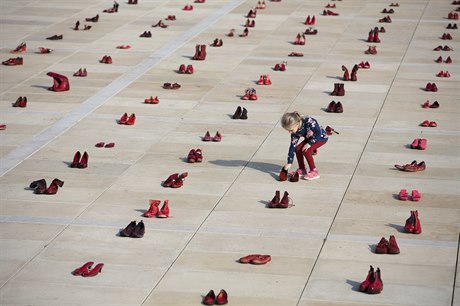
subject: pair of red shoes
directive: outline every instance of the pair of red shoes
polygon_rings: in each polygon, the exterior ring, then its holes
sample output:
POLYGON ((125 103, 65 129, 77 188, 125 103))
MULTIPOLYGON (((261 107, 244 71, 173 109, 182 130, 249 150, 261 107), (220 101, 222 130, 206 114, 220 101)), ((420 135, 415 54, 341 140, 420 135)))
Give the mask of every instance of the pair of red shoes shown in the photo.
POLYGON ((228 296, 227 292, 223 289, 222 288, 217 296, 216 296, 213 290, 210 290, 207 294, 203 299, 202 303, 205 305, 224 305, 228 303, 228 296))
POLYGON ((129 45, 120 45, 115 48, 119 49, 129 49, 132 47, 129 45))
POLYGON ((25 97, 20 96, 16 101, 16 102, 12 104, 13 107, 17 107, 24 108, 27 106, 27 97, 23 96, 25 97))
POLYGON ((393 235, 390 235, 389 241, 384 238, 386 237, 382 237, 380 241, 377 245, 375 249, 375 253, 378 254, 398 254, 401 252, 400 251, 395 238, 393 235))
POLYGON ((109 148, 113 148, 115 145, 116 144, 112 142, 105 144, 104 142, 100 142, 96 144, 95 147, 102 148, 102 147, 109 148))
POLYGON ((143 215, 143 216, 148 218, 152 218, 155 216, 158 218, 168 218, 170 213, 169 205, 169 200, 165 200, 163 205, 161 209, 157 207, 161 204, 161 200, 149 200, 150 206, 148 210, 143 215))
POLYGON ((430 121, 427 120, 423 121, 420 125, 420 126, 425 127, 437 127, 437 123, 434 121, 430 121))
POLYGON ((449 46, 446 45, 442 46, 440 45, 436 47, 432 50, 437 51, 453 51, 453 48, 449 46))
POLYGON ((305 35, 304 33, 298 33, 295 40, 293 44, 296 45, 305 45, 306 40, 305 35))
POLYGON ((426 150, 427 146, 427 139, 415 138, 411 144, 411 148, 413 149, 426 150))
POLYGON ((164 83, 162 87, 165 89, 171 89, 175 90, 181 88, 181 85, 177 83, 174 83, 172 84, 168 82, 166 83, 164 83))
POLYGON ((443 33, 442 37, 440 38, 443 40, 451 40, 453 39, 450 33, 443 33))
POLYGON ((219 131, 217 131, 214 137, 211 137, 210 133, 208 130, 202 139, 202 141, 208 142, 209 141, 220 142, 222 140, 222 136, 219 131))
POLYGON ((256 9, 264 9, 266 8, 266 4, 265 1, 258 1, 257 6, 256 4, 256 9))
POLYGON ((451 77, 450 73, 446 70, 445 72, 443 71, 441 71, 435 76, 440 77, 451 77))
POLYGON ((194 73, 194 69, 192 65, 188 65, 186 66, 183 64, 181 64, 179 68, 178 73, 183 74, 192 74, 194 73))
POLYGON ((184 179, 189 175, 187 174, 189 173, 185 172, 181 174, 177 173, 175 173, 171 175, 163 182, 162 186, 164 187, 179 188, 183 186, 183 183, 184 179))
POLYGON ((379 43, 381 42, 379 38, 379 34, 378 27, 377 29, 376 27, 377 31, 373 30, 370 31, 368 35, 368 39, 367 42, 379 43))
MULTIPOLYGON (((409 197, 408 193, 406 189, 401 189, 398 195, 399 200, 403 201, 407 201, 409 198, 409 197)), ((418 190, 412 190, 411 196, 411 200, 414 201, 418 201, 421 199, 421 195, 418 190)))
POLYGON ((252 20, 247 19, 245 25, 243 26, 247 27, 251 27, 251 28, 255 27, 255 21, 254 19, 252 20))
POLYGON ((16 54, 19 53, 26 53, 27 47, 25 42, 22 42, 22 43, 18 45, 15 49, 10 51, 10 53, 16 54))
POLYGON ((414 172, 423 171, 426 169, 426 165, 424 161, 423 161, 419 163, 415 160, 410 164, 400 165, 395 165, 395 169, 396 168, 399 170, 407 172, 414 172))
POLYGON ((241 100, 252 100, 254 101, 258 99, 258 97, 254 88, 249 88, 247 89, 246 89, 244 96, 242 96, 241 100))
POLYGON ((299 52, 290 52, 292 53, 288 54, 288 56, 293 57, 303 57, 304 55, 303 53, 299 52))
POLYGON ((152 33, 149 31, 144 31, 143 33, 139 35, 139 37, 146 38, 150 38, 152 37, 152 33))
POLYGON ((381 19, 379 19, 379 22, 382 23, 392 23, 391 17, 389 16, 387 16, 381 19))
POLYGON ((80 77, 87 77, 87 72, 86 68, 80 68, 78 71, 73 74, 73 76, 80 77))
POLYGON ((271 85, 272 83, 269 77, 269 75, 260 75, 260 77, 258 81, 257 82, 258 85, 271 85))
POLYGON ((269 255, 255 254, 252 254, 248 255, 239 259, 238 261, 241 263, 246 264, 248 263, 256 265, 262 265, 267 263, 271 261, 271 256, 269 255))
POLYGON ((113 61, 111 57, 111 56, 104 55, 102 59, 101 58, 100 63, 111 64, 113 63, 113 61))
POLYGON ((78 276, 89 277, 93 277, 100 273, 102 270, 103 265, 104 267, 104 263, 98 263, 93 269, 92 267, 94 263, 94 262, 91 261, 86 263, 82 266, 76 269, 72 272, 73 275, 78 276))
POLYGON ((335 83, 334 86, 334 88, 330 95, 335 96, 344 96, 345 94, 344 84, 342 83, 335 83))
POLYGON ((221 47, 223 46, 223 42, 222 39, 215 38, 215 39, 211 45, 211 46, 216 47, 221 47))
POLYGON ((369 62, 368 61, 364 62, 363 61, 357 65, 359 66, 357 67, 364 69, 370 69, 370 67, 371 67, 369 62))
POLYGON ((122 230, 120 230, 119 235, 122 237, 141 238, 144 236, 145 232, 145 226, 142 220, 137 224, 136 225, 136 221, 131 221, 128 225, 127 227, 122 230))
POLYGON ((365 54, 376 55, 377 53, 376 46, 368 46, 368 49, 364 51, 365 54))
POLYGON ((129 117, 127 113, 124 113, 120 119, 119 119, 118 123, 124 125, 134 125, 136 120, 136 116, 133 112, 129 117))
POLYGON ((323 11, 322 15, 327 16, 339 16, 339 13, 336 13, 332 11, 328 10, 323 10, 323 11))
POLYGON ((153 96, 149 97, 151 98, 146 98, 144 101, 144 103, 149 104, 158 104, 160 101, 157 95, 154 99, 153 96))
POLYGON ((251 9, 246 16, 246 18, 256 18, 257 13, 257 9, 251 10, 253 9, 251 9))
POLYGON ((23 65, 23 59, 22 57, 19 57, 15 58, 10 58, 7 60, 2 62, 3 66, 4 65, 10 66, 23 65))
POLYGON ((448 19, 453 20, 458 20, 459 18, 459 17, 458 13, 457 13, 453 11, 449 13, 448 14, 448 19))
POLYGON ((335 101, 331 101, 326 109, 326 112, 333 113, 343 113, 343 106, 341 102, 339 101, 336 103, 335 101))
POLYGON ((336 4, 335 3, 333 4, 329 4, 329 3, 324 7, 327 8, 336 8, 336 4))
POLYGON ((284 193, 282 198, 280 198, 280 191, 278 190, 276 190, 275 195, 272 200, 268 203, 267 207, 270 208, 287 208, 289 207, 289 203, 290 197, 289 199, 289 194, 286 190, 284 193))
POLYGON ((418 234, 419 234, 422 232, 421 225, 420 221, 418 217, 418 212, 416 209, 415 211, 411 211, 411 215, 406 221, 404 228, 407 233, 418 234))
MULTIPOLYGON (((452 60, 450 56, 448 56, 445 61, 445 63, 450 64, 452 63, 452 60)), ((442 56, 439 56, 435 61, 438 63, 442 63, 443 61, 442 56)))
POLYGON ((424 108, 438 108, 440 107, 440 103, 439 105, 438 101, 433 102, 430 106, 430 103, 428 99, 422 106, 424 108))
POLYGON ((81 151, 77 151, 74 156, 72 163, 70 165, 71 168, 81 168, 79 169, 87 168, 88 164, 89 155, 88 154, 86 151, 84 152, 83 157, 80 152, 81 151))
POLYGON ((28 186, 33 189, 34 189, 34 193, 37 194, 48 194, 53 195, 57 193, 58 189, 58 187, 62 187, 64 185, 64 181, 58 180, 60 179, 55 178, 49 186, 47 189, 46 179, 42 179, 35 181, 34 181, 28 186))
POLYGON ((379 268, 378 267, 376 272, 374 272, 374 269, 371 265, 367 276, 365 280, 360 284, 359 291, 364 292, 370 294, 379 294, 383 289, 383 283, 381 279, 381 272, 379 268))
POLYGON ((187 158, 187 162, 189 163, 193 163, 198 162, 196 163, 201 163, 203 158, 202 151, 202 150, 198 148, 199 149, 191 149, 188 154, 187 158))
POLYGON ((446 28, 447 29, 458 29, 458 27, 456 23, 452 24, 450 22, 446 28))
POLYGON ((176 20, 176 16, 174 15, 168 15, 166 19, 164 20, 175 21, 176 20))
POLYGON ((314 35, 318 34, 318 30, 313 28, 314 27, 309 27, 311 28, 306 29, 304 33, 306 35, 314 35))
POLYGON ((425 89, 425 91, 437 92, 438 90, 438 89, 435 83, 427 83, 425 89))
POLYGON ((387 10, 385 7, 381 12, 381 13, 386 14, 393 14, 394 12, 394 10, 392 9, 387 10))
POLYGON ((185 5, 183 9, 185 11, 192 11, 193 10, 193 6, 191 5, 185 5))
POLYGON ((284 62, 280 64, 276 64, 274 68, 273 69, 273 70, 278 71, 284 71, 286 70, 287 62, 284 62))
POLYGON ((53 52, 54 50, 49 48, 41 47, 37 48, 39 49, 39 53, 42 54, 48 54, 53 52))
POLYGON ((316 16, 312 16, 310 19, 310 15, 308 15, 304 23, 306 25, 315 25, 316 18, 314 17, 316 16))

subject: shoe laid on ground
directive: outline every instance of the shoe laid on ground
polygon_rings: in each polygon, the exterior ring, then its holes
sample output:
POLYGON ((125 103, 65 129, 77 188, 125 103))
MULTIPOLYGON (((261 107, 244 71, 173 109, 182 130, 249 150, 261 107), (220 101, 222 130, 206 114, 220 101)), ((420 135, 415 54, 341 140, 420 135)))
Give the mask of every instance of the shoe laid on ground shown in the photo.
POLYGON ((312 170, 310 171, 304 176, 303 177, 304 180, 309 180, 309 181, 318 179, 320 178, 319 174, 317 170, 312 170))
POLYGON ((2 64, 8 66, 12 66, 23 65, 23 59, 22 57, 19 57, 15 58, 10 58, 7 60, 2 62, 2 64))
POLYGON ((377 245, 375 249, 375 253, 378 254, 386 254, 388 253, 389 243, 383 236, 380 241, 377 245))
POLYGON ((18 45, 15 49, 10 51, 10 53, 16 54, 19 53, 26 53, 27 47, 25 42, 22 42, 22 43, 18 45))

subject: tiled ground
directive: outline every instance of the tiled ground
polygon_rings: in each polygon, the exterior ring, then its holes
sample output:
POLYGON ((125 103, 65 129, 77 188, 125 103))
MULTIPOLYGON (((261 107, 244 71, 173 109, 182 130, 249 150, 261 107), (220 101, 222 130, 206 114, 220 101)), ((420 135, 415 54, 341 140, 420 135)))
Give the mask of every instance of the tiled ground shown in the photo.
POLYGON ((460 64, 458 30, 446 30, 448 13, 456 7, 447 0, 400 0, 391 24, 377 22, 390 1, 356 0, 333 1, 340 16, 321 16, 326 0, 287 0, 267 3, 266 10, 259 10, 248 37, 226 37, 231 28, 242 34, 247 12, 256 4, 254 0, 209 0, 201 4, 193 3, 194 11, 182 11, 187 1, 139 0, 138 6, 121 2, 118 14, 101 13, 113 4, 109 1, 87 1, 18 0, 1 3, 0 52, 3 61, 13 56, 8 52, 24 40, 28 47, 23 66, 0 66, 0 122, 8 126, 0 134, 1 201, 0 210, 0 305, 198 305, 209 289, 228 291, 230 305, 418 305, 460 305, 458 254, 460 225, 460 64), (315 158, 322 179, 310 182, 278 182, 277 175, 286 158, 289 136, 278 124, 282 113, 294 110, 316 117, 323 126, 329 125, 338 130, 315 158), (346 96, 333 98, 329 94, 342 77, 341 64, 350 67, 362 61, 370 61, 371 69, 358 71, 358 82, 345 82, 346 96), (378 296, 358 292, 359 283, 366 277, 370 264, 381 269, 385 290, 378 296), (28 183, 43 177, 49 182, 56 177, 66 182, 56 195, 34 195, 28 183), (169 200, 172 215, 166 219, 142 217, 151 199, 169 200), (373 249, 382 236, 396 235, 401 251, 399 255, 376 255, 373 249), (303 23, 307 15, 316 16, 318 36, 307 36, 306 46, 292 45, 295 35, 307 28, 303 23), (144 221, 147 229, 143 239, 121 238, 117 233, 132 220, 144 221), (100 274, 93 278, 75 277, 70 272, 89 260, 106 264, 100 274), (45 90, 52 84, 48 70, 69 76, 71 91, 58 93, 45 90), (265 208, 277 190, 288 191, 294 206, 284 210, 265 208), (366 55, 368 29, 384 26, 377 55, 366 55), (417 208, 424 232, 415 236, 404 232, 405 219, 417 208), (237 259, 251 253, 271 254, 272 262, 262 266, 238 264, 237 259), (163 188, 160 183, 173 172, 189 172, 182 189, 163 188), (414 159, 428 164, 425 172, 409 173, 397 171, 392 165, 409 163, 414 159), (68 168, 75 151, 89 152, 89 166, 85 169, 68 168), (100 20, 88 31, 72 31, 75 21, 100 14, 100 20), (397 194, 403 188, 422 192, 421 202, 398 201, 397 194), (191 148, 202 148, 205 160, 198 164, 186 164, 186 155, 191 148), (201 138, 207 130, 224 134, 222 143, 202 143, 201 138), (206 61, 192 61, 196 44, 208 44, 206 61), (323 111, 332 99, 342 102, 345 110, 341 115, 323 111), (124 112, 137 114, 135 126, 117 125, 117 121, 124 112), (249 120, 231 120, 231 116, 239 104, 248 109, 249 120), (429 147, 424 151, 409 149, 413 138, 427 138, 429 147), (258 101, 239 100, 247 87, 257 88, 258 101), (261 74, 269 74, 274 85, 264 87, 255 84, 261 74), (18 96, 28 96, 28 108, 11 108, 18 96), (179 64, 194 65, 194 75, 177 74, 179 64), (439 90, 436 94, 422 90, 427 82, 436 82, 439 90), (427 100, 440 102, 439 109, 424 109, 420 106, 427 100), (452 56, 452 65, 434 63, 437 56, 452 56), (87 79, 70 76, 84 66, 89 71, 87 79), (180 90, 161 89, 164 82, 181 83, 180 90), (117 143, 113 149, 93 147, 100 141, 117 143), (143 104, 144 98, 159 96, 159 105, 143 104), (455 51, 433 52, 434 47, 448 44, 455 51), (113 65, 98 63, 104 54, 113 56, 113 65), (437 128, 419 127, 423 120, 437 121, 437 128), (287 71, 273 71, 274 65, 287 60, 287 71), (452 78, 436 78, 439 70, 449 70, 452 78), (224 39, 222 48, 208 46, 216 38, 224 39), (150 27, 161 19, 169 26, 165 29, 150 27), (38 46, 56 50, 50 54, 38 54, 38 46), (62 41, 45 40, 56 33, 65 35, 62 41), (138 38, 146 29, 152 31, 153 38, 138 38), (442 33, 451 33, 453 41, 440 40, 442 33), (287 57, 292 51, 305 53, 305 57, 287 57), (129 51, 114 48, 121 44, 131 44, 129 51), (164 21, 167 15, 176 15, 177 21, 164 21))

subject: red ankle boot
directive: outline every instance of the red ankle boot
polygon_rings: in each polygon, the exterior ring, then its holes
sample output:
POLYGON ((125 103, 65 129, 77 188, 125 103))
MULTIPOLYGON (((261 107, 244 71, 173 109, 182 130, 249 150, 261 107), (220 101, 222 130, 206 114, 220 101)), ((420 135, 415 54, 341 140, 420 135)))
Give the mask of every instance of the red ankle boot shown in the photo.
POLYGON ((367 292, 368 289, 371 283, 374 282, 374 269, 371 265, 370 268, 370 269, 366 278, 360 285, 359 290, 362 292, 367 292))
POLYGON ((289 197, 288 197, 289 195, 287 191, 285 191, 283 197, 280 202, 278 208, 288 208, 289 206, 289 197))
POLYGON ((158 212, 159 211, 158 208, 159 204, 161 204, 161 201, 159 200, 149 200, 150 206, 148 210, 148 211, 145 212, 143 216, 146 217, 151 218, 155 216, 158 212))
POLYGON ((348 69, 343 65, 342 66, 342 71, 344 71, 343 80, 344 81, 348 81, 350 80, 349 75, 348 69))
POLYGON ((374 280, 369 286, 367 292, 370 294, 379 294, 383 289, 383 283, 381 279, 381 272, 379 268, 377 268, 377 270, 374 275, 374 280))
POLYGON ((337 96, 344 96, 345 94, 344 84, 343 83, 339 83, 338 86, 338 91, 337 96))
POLYGON ((389 249, 389 243, 383 236, 380 241, 376 247, 375 252, 377 254, 387 254, 389 249))
POLYGON ((334 88, 332 93, 331 91, 331 95, 333 96, 337 96, 338 95, 339 87, 339 83, 334 83, 334 88))
POLYGON ((391 235, 389 239, 389 243, 388 254, 399 254, 400 252, 398 245, 396 241, 395 236, 391 235))
POLYGON ((414 211, 414 216, 415 220, 414 225, 414 229, 412 233, 415 234, 420 234, 422 231, 421 225, 420 221, 418 217, 418 211, 416 211, 418 210, 414 211))
POLYGON ((157 217, 160 218, 168 218, 170 212, 168 204, 169 201, 167 200, 165 200, 163 205, 159 212, 158 213, 157 217))

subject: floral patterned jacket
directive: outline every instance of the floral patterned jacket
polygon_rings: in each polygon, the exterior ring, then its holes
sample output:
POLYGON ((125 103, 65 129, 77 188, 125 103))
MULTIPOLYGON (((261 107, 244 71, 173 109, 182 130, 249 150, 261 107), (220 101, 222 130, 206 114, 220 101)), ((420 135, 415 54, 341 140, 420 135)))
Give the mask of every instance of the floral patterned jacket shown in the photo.
POLYGON ((304 138, 308 144, 312 145, 319 141, 320 142, 327 142, 328 138, 326 131, 320 126, 316 119, 308 116, 302 119, 301 123, 302 122, 300 127, 296 133, 291 134, 291 141, 288 154, 288 163, 292 165, 295 154, 296 147, 299 143, 300 138, 304 138))

